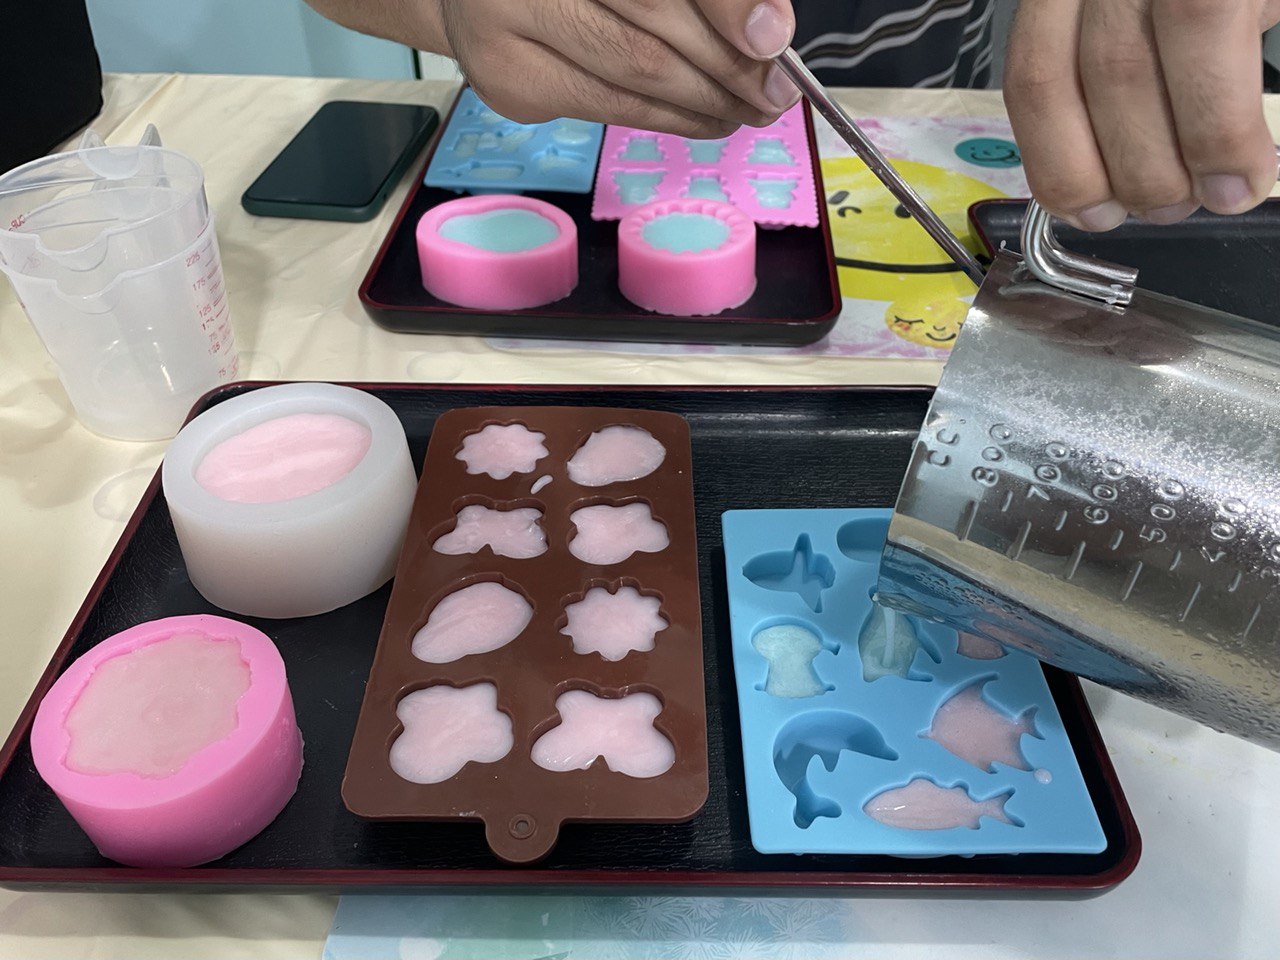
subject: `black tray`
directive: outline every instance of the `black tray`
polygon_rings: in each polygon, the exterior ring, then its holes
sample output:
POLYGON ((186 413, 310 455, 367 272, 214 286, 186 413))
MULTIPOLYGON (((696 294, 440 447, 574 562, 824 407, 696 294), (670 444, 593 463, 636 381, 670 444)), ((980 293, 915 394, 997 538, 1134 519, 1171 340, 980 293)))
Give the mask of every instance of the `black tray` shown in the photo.
MULTIPOLYGON (((360 820, 344 808, 339 788, 390 588, 321 617, 282 621, 246 619, 275 640, 285 660, 305 745, 305 768, 297 794, 277 820, 258 837, 213 864, 191 869, 137 869, 118 866, 100 857, 34 770, 27 737, 36 706, 64 665, 113 633, 147 619, 218 611, 199 596, 188 580, 158 480, 153 481, 0 754, 0 885, 11 887, 348 887, 391 885, 492 888, 534 885, 634 892, 637 888, 706 893, 730 889, 787 892, 846 892, 858 888, 937 893, 966 890, 987 895, 1085 895, 1116 884, 1132 871, 1140 854, 1137 830, 1076 679, 1051 669, 1045 671, 1109 842, 1103 854, 954 857, 911 860, 880 856, 761 855, 750 846, 723 567, 720 514, 728 508, 880 506, 892 504, 931 393, 922 389, 475 388, 359 385, 389 403, 401 417, 419 466, 435 417, 452 407, 529 404, 599 405, 677 411, 689 420, 692 436, 707 697, 711 793, 705 809, 690 823, 675 825, 567 825, 550 857, 533 868, 511 868, 490 854, 480 824, 375 823, 360 820)), ((204 408, 265 384, 237 384, 215 391, 200 405, 204 408)))
MULTIPOLYGON (((1140 288, 1272 325, 1280 325, 1280 269, 1280 198, 1270 199, 1246 214, 1226 217, 1200 211, 1178 225, 1158 226, 1131 220, 1109 233, 1089 234, 1058 223, 1055 233, 1067 249, 1140 269, 1140 288)), ((1026 200, 981 201, 970 208, 969 216, 975 233, 992 255, 1002 245, 1021 253, 1019 234, 1027 205, 1026 200)))
POLYGON ((460 194, 423 185, 422 178, 440 141, 433 145, 398 215, 359 288, 359 295, 371 317, 381 326, 400 332, 616 341, 724 343, 752 345, 805 345, 823 338, 833 327, 842 306, 812 121, 807 109, 804 113, 813 172, 817 185, 819 224, 818 228, 757 229, 757 290, 743 306, 709 317, 673 317, 642 311, 622 296, 617 287, 617 222, 591 220, 592 194, 531 192, 526 195, 557 205, 575 220, 579 237, 579 284, 569 297, 548 306, 499 314, 459 307, 432 297, 422 286, 414 232, 419 219, 429 209, 460 194))

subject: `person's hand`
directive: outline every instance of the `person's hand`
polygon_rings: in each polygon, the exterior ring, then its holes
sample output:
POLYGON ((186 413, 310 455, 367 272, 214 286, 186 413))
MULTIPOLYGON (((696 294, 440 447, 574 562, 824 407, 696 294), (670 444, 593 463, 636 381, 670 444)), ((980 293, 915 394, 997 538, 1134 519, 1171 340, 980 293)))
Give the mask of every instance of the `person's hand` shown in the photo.
POLYGON ((721 137, 742 125, 766 126, 799 99, 799 91, 770 60, 789 44, 795 24, 789 0, 435 0, 417 0, 438 7, 435 51, 455 58, 478 96, 497 112, 518 122, 541 122, 562 116, 613 123, 692 137, 721 137))
POLYGON ((1004 83, 1005 100, 1033 194, 1048 210, 1087 230, 1108 230, 1120 224, 1128 212, 1161 225, 1182 220, 1200 206, 1221 214, 1240 213, 1260 203, 1277 184, 1277 156, 1262 111, 1261 32, 1280 21, 1280 0, 1023 0, 1010 39, 1004 83))

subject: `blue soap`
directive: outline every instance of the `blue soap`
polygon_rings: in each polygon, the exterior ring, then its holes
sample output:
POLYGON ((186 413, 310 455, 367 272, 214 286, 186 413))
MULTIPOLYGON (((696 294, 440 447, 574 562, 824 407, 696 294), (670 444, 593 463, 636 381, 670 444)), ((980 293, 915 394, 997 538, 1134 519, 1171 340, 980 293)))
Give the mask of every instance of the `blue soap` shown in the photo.
POLYGON ((507 253, 531 250, 550 242, 560 235, 558 226, 550 220, 531 210, 514 208, 507 210, 493 210, 476 214, 463 214, 451 217, 443 222, 438 231, 440 236, 486 251, 507 253))
POLYGON ((505 119, 484 105, 470 88, 464 88, 424 175, 424 184, 457 192, 518 194, 530 191, 589 193, 592 188, 604 130, 602 124, 567 118, 540 124, 519 124, 505 119))
POLYGON ((891 511, 884 509, 729 511, 722 520, 734 664, 752 845, 762 853, 886 854, 908 857, 1034 853, 1099 853, 1107 841, 1041 666, 1034 658, 1013 650, 995 659, 972 659, 959 653, 957 632, 921 617, 884 611, 871 601, 891 511), (960 692, 979 684, 983 700, 1004 718, 1029 730, 1017 740, 1028 770, 996 762, 984 771, 927 737, 939 708, 960 692), (961 786, 971 802, 958 793, 950 796, 979 823, 932 830, 893 826, 871 817, 864 808, 874 799, 918 780, 948 791, 961 786))
POLYGON ((715 249, 723 245, 730 235, 730 226, 722 219, 706 214, 684 213, 670 213, 646 222, 642 229, 642 237, 650 246, 673 253, 702 252, 715 249))

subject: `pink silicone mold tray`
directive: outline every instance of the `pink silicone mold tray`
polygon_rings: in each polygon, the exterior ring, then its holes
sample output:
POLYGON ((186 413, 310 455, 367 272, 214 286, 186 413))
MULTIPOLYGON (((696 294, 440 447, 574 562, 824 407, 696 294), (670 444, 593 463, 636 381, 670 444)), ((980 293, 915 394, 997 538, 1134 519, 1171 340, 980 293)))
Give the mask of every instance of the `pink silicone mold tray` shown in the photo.
POLYGON ((689 197, 729 202, 762 225, 815 227, 819 224, 813 166, 805 130, 804 103, 799 103, 767 128, 742 128, 725 140, 699 141, 618 126, 607 127, 596 181, 592 218, 598 220, 619 219, 643 204, 689 197))

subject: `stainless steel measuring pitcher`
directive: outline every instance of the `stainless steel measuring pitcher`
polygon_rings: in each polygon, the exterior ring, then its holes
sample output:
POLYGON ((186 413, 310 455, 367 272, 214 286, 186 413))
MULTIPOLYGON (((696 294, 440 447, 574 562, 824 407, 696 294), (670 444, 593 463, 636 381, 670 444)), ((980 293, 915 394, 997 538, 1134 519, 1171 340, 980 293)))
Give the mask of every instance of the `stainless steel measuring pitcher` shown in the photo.
POLYGON ((937 619, 1275 749, 1280 749, 1280 330, 1136 289, 1136 271, 1073 254, 1056 243, 1048 213, 1032 201, 1022 233, 1025 260, 1002 252, 986 272, 804 66, 790 49, 777 61, 840 135, 980 289, 945 368, 915 448, 890 526, 878 587, 881 602, 937 619))

